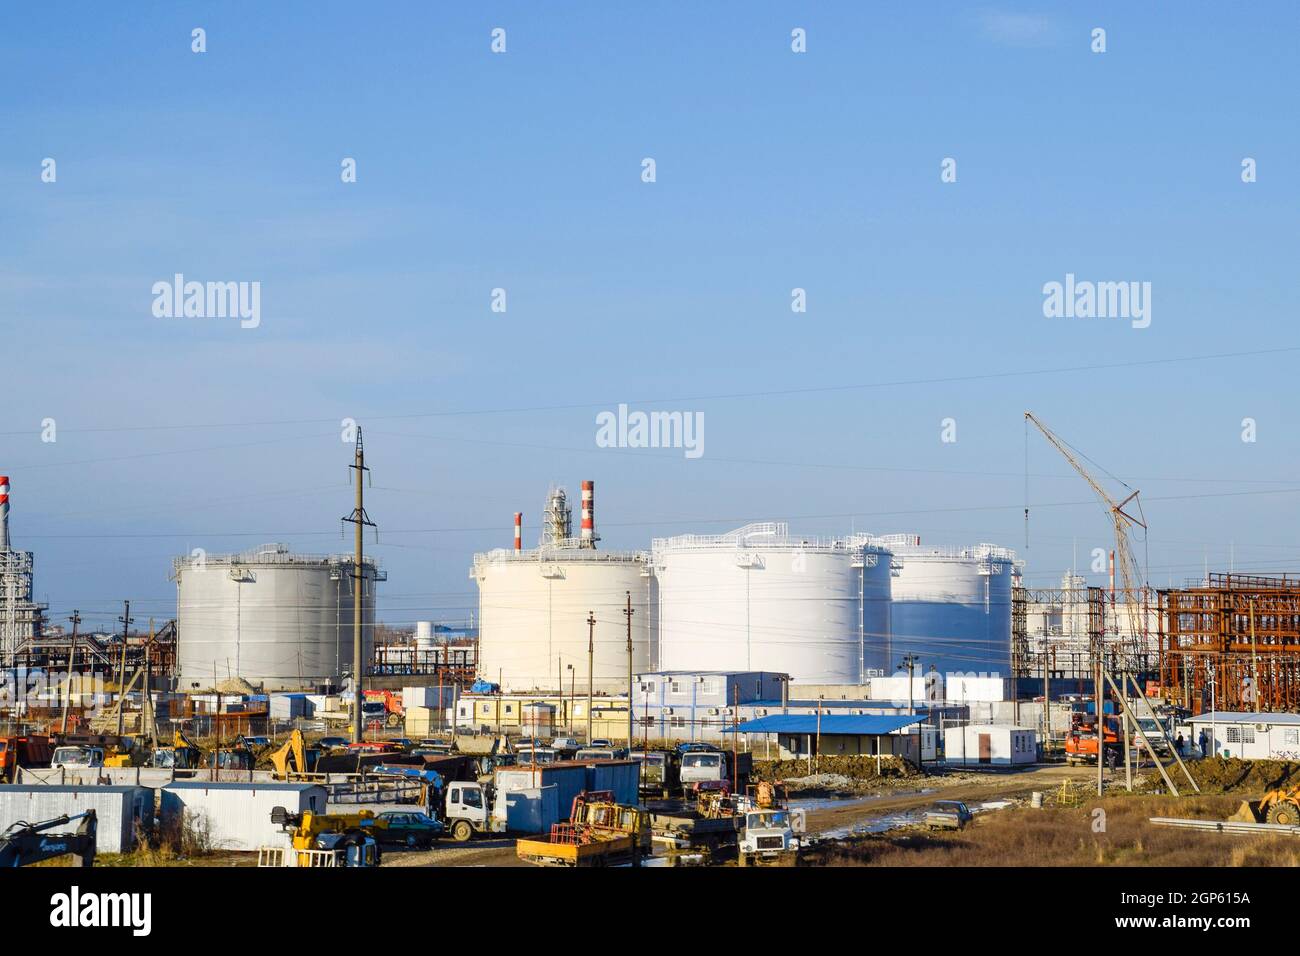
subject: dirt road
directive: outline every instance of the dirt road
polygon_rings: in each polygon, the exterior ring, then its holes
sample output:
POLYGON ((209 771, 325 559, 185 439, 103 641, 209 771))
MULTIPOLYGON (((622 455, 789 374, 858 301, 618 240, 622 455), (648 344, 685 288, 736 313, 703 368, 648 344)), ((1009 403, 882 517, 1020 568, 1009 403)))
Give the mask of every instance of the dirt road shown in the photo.
POLYGON ((476 839, 466 843, 441 842, 428 850, 385 850, 382 863, 383 867, 420 867, 443 866, 471 867, 476 866, 529 866, 516 858, 514 839, 476 839))
POLYGON ((873 819, 919 808, 939 799, 948 799, 979 802, 1026 796, 1034 790, 1049 791, 1059 788, 1063 781, 1085 781, 1095 778, 1095 769, 1060 765, 1046 765, 1026 770, 1008 771, 968 772, 917 778, 915 789, 894 793, 887 792, 864 798, 851 798, 841 801, 816 801, 807 814, 808 828, 812 836, 858 827, 873 819))

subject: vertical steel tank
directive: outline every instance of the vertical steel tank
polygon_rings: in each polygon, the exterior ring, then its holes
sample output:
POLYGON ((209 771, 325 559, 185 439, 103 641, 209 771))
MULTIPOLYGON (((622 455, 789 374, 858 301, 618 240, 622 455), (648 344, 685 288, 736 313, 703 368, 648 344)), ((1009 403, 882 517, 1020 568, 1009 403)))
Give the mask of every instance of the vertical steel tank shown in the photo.
POLYGON ((659 670, 761 670, 789 673, 795 681, 819 683, 858 683, 871 672, 887 665, 890 634, 890 553, 865 535, 825 539, 792 537, 785 523, 755 523, 723 535, 682 535, 653 541, 652 559, 659 588, 659 670))
POLYGON ((879 540, 893 552, 892 617, 893 664, 896 668, 906 654, 916 654, 918 675, 936 669, 942 674, 954 673, 1011 676, 1010 663, 1012 578, 1016 562, 1015 552, 986 543, 966 548, 923 547, 915 535, 887 536, 879 540))
MULTIPOLYGON (((292 554, 285 544, 273 544, 240 554, 212 556, 200 552, 174 560, 173 575, 177 588, 178 664, 180 690, 210 689, 214 683, 237 677, 268 691, 308 689, 327 684, 337 687, 352 665, 354 562, 350 556, 309 556, 292 554)), ((372 660, 376 583, 386 578, 373 559, 364 559, 362 607, 363 661, 372 660)))

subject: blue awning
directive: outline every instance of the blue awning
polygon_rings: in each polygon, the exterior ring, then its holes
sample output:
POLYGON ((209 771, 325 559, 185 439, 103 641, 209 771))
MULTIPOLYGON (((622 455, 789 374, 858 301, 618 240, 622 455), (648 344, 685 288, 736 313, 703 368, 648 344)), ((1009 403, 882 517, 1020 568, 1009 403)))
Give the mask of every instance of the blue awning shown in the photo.
POLYGON ((925 721, 926 715, 847 715, 823 714, 820 718, 814 715, 774 715, 744 722, 734 727, 725 728, 724 733, 736 731, 743 733, 817 734, 820 730, 821 735, 885 735, 925 721))

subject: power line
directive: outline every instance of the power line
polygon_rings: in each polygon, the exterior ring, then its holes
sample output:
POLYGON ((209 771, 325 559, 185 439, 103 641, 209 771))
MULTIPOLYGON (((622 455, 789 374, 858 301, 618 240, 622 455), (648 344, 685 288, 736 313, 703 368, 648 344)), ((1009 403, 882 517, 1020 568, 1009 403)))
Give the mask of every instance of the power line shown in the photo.
MULTIPOLYGON (((350 417, 371 422, 409 419, 528 413, 612 407, 618 404, 643 405, 678 402, 725 401, 914 386, 969 382, 1170 365, 1191 362, 1243 358, 1300 352, 1300 345, 1231 352, 1226 352, 1047 368, 857 383, 684 396, 578 402, 561 404, 433 411, 350 417)), ((83 428, 60 428, 65 433, 117 433, 143 431, 194 430, 208 428, 242 428, 337 423, 336 418, 324 419, 294 419, 207 423, 184 423, 119 426, 94 426, 83 428)), ((36 429, 0 432, 4 436, 31 435, 36 429)))

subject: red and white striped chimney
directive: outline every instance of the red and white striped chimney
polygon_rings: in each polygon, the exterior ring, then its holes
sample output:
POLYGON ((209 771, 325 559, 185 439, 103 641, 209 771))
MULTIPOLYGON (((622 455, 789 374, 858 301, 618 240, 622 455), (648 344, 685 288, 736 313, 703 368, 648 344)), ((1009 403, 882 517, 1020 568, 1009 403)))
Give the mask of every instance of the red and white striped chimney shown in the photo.
POLYGON ((516 512, 514 515, 514 550, 518 552, 522 551, 522 523, 523 513, 516 512))
POLYGON ((10 489, 8 476, 0 476, 0 551, 6 551, 10 550, 9 528, 8 524, 9 516, 9 493, 10 489))
POLYGON ((594 481, 584 480, 581 484, 581 514, 580 547, 594 549, 596 540, 594 522, 594 481))

